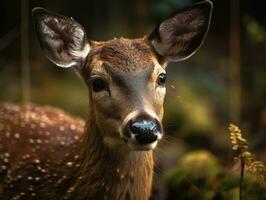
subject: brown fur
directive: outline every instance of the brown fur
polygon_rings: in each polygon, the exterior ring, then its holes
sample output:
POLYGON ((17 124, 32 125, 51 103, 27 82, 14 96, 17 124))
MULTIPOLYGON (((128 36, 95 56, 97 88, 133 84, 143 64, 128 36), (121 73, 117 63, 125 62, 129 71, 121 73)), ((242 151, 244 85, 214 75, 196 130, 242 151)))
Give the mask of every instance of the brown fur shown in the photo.
MULTIPOLYGON (((117 93, 119 98, 113 100, 112 105, 103 106, 101 101, 94 100, 90 91, 90 112, 86 127, 83 121, 69 116, 60 110, 49 107, 40 107, 32 105, 24 106, 17 106, 9 104, 2 104, 0 110, 0 145, 0 153, 1 159, 0 164, 3 168, 0 175, 1 199, 39 199, 73 199, 77 200, 94 199, 127 200, 145 200, 149 198, 152 183, 153 165, 152 152, 130 151, 123 144, 120 149, 112 149, 104 144, 103 137, 110 130, 117 130, 126 114, 132 111, 134 103, 129 99, 123 100, 127 97, 117 93)), ((142 39, 133 40, 121 39, 117 39, 100 43, 92 42, 92 52, 89 57, 87 67, 83 74, 85 80, 94 68, 102 69, 102 63, 108 63, 111 71, 117 76, 128 74, 129 78, 135 72, 140 71, 140 75, 151 67, 153 53, 142 39)), ((112 137, 119 138, 118 133, 114 131, 112 137)), ((145 72, 153 75, 153 67, 151 71, 145 72)), ((128 84, 128 90, 132 86, 133 82, 128 84)))
POLYGON ((0 168, 0 198, 4 200, 15 199, 49 199, 53 200, 58 199, 75 199, 79 200, 92 199, 130 199, 139 200, 148 199, 151 187, 153 162, 151 152, 130 152, 126 154, 123 152, 116 152, 109 149, 104 145, 101 135, 97 133, 97 128, 91 119, 88 120, 87 127, 88 133, 84 135, 84 121, 71 117, 60 110, 51 107, 25 106, 17 106, 10 104, 2 104, 0 107, 0 168))
POLYGON ((138 70, 139 71, 149 66, 151 63, 152 58, 154 55, 150 48, 144 40, 145 39, 136 39, 132 40, 121 38, 119 39, 115 39, 105 42, 100 51, 100 59, 104 62, 106 62, 112 66, 114 66, 114 69, 125 72, 138 70))

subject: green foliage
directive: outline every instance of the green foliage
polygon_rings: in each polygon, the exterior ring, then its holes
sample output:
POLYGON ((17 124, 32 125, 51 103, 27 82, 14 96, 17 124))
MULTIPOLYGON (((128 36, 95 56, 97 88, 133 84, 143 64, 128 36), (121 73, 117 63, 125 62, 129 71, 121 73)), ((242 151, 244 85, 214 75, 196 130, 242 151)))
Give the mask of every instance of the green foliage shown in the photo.
POLYGON ((264 26, 258 22, 257 22, 255 18, 251 16, 245 16, 244 18, 244 22, 246 25, 245 27, 249 37, 249 40, 255 44, 265 43, 266 39, 266 33, 265 26, 264 26))
MULTIPOLYGON (((232 173, 228 173, 227 176, 222 179, 221 183, 219 188, 217 189, 216 194, 213 200, 239 200, 239 186, 240 178, 238 174, 232 173)), ((257 181, 256 177, 255 177, 251 174, 247 174, 243 182, 243 191, 242 198, 245 200, 262 200, 266 199, 266 191, 264 185, 260 183, 262 182, 257 181)))
POLYGON ((186 154, 176 166, 176 167, 168 172, 165 179, 168 190, 168 200, 176 199, 181 200, 196 200, 205 200, 212 199, 215 194, 215 188, 219 179, 220 174, 222 169, 217 160, 213 155, 206 151, 197 151, 186 154))
MULTIPOLYGON (((216 157, 212 154, 206 151, 196 151, 185 154, 182 158, 179 163, 177 163, 175 167, 167 172, 165 176, 165 182, 167 190, 167 200, 239 200, 239 188, 240 176, 236 173, 220 165, 216 157)), ((242 196, 244 200, 262 200, 266 199, 266 192, 265 187, 262 182, 257 180, 256 176, 250 173, 246 173, 242 186, 243 191, 242 196)))

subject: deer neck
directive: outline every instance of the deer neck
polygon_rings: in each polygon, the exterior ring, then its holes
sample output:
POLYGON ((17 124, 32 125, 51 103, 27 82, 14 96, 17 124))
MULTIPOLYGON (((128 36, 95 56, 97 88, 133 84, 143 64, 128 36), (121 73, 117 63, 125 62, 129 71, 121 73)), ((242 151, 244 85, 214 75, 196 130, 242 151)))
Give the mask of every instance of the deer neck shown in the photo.
POLYGON ((111 149, 104 143, 103 138, 94 120, 92 118, 87 121, 86 132, 81 146, 82 150, 82 155, 79 162, 79 167, 75 175, 74 180, 75 185, 71 185, 69 188, 72 198, 80 200, 87 199, 91 199, 134 200, 145 200, 149 198, 152 183, 153 165, 153 157, 151 151, 130 151, 124 152, 120 149, 111 149))

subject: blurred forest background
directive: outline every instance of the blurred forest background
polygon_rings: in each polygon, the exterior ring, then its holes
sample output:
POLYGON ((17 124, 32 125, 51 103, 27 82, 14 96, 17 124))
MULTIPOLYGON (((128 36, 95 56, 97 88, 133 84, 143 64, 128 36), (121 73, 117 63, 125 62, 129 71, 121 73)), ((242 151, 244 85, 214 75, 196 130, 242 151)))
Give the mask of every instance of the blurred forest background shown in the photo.
MULTIPOLYGON (((214 6, 214 13, 210 31, 205 43, 198 53, 188 60, 180 63, 173 63, 168 66, 168 91, 166 99, 164 124, 167 135, 155 153, 156 162, 153 195, 152 200, 207 200, 238 199, 239 164, 234 162, 227 128, 229 123, 234 123, 240 126, 249 140, 250 147, 256 155, 258 159, 266 161, 266 73, 265 69, 266 57, 266 18, 264 2, 260 0, 213 0, 214 6)), ((105 40, 115 37, 135 38, 150 33, 158 22, 179 8, 193 4, 194 0, 137 0, 133 1, 119 0, 77 0, 73 1, 53 0, 24 0, 20 1, 0 0, 0 101, 6 101, 19 103, 28 101, 43 105, 48 104, 59 107, 75 115, 85 118, 87 113, 88 104, 86 88, 71 69, 64 70, 56 67, 45 58, 40 48, 34 33, 31 16, 31 8, 38 6, 72 17, 85 27, 89 38, 95 40, 105 40)), ((244 188, 244 200, 266 200, 266 189, 249 174, 245 177, 244 188)))

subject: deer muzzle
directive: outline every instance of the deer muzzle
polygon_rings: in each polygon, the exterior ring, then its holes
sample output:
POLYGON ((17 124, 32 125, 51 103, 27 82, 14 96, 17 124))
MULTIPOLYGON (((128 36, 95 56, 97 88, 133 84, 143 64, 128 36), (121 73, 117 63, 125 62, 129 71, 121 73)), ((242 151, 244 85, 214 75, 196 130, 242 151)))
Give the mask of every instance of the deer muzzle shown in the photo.
POLYGON ((156 146, 158 142, 162 137, 162 126, 160 122, 155 118, 147 114, 141 114, 129 120, 125 126, 123 133, 123 137, 130 147, 134 149, 135 150, 150 150, 156 147, 156 146))

